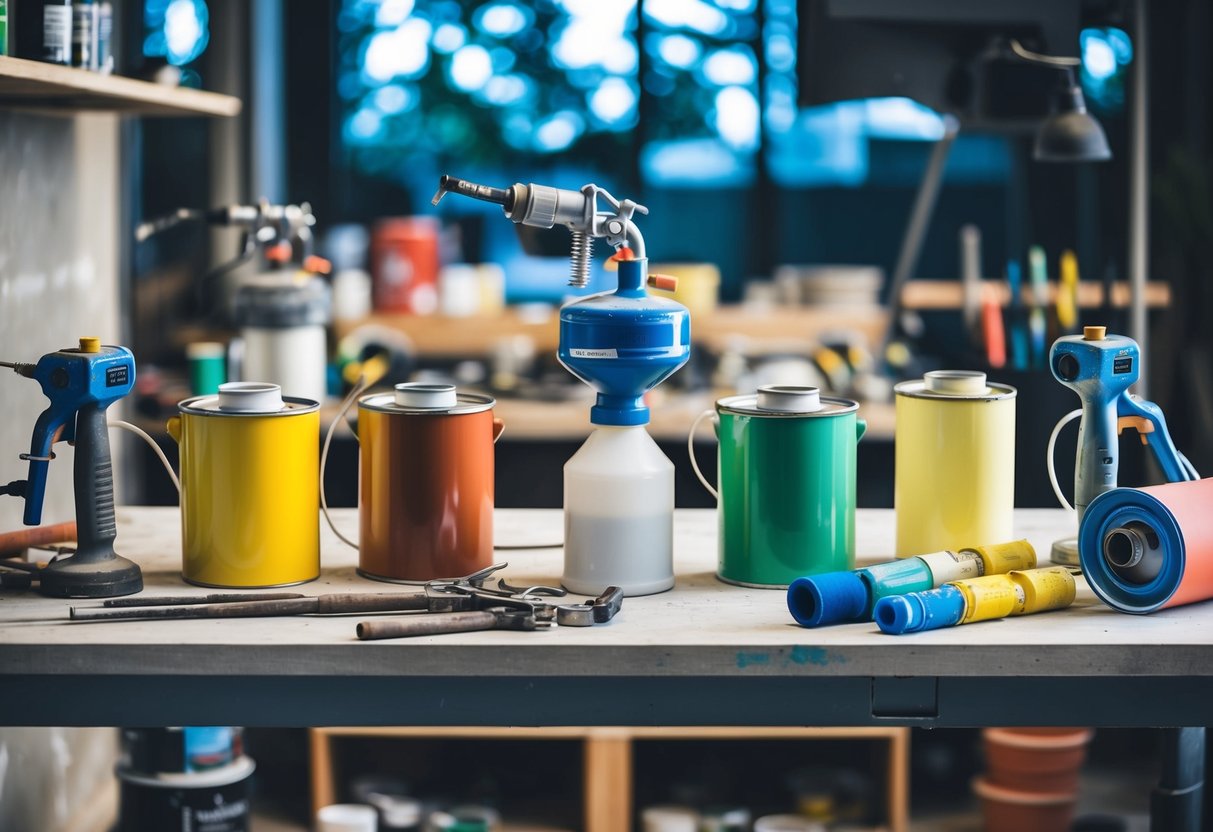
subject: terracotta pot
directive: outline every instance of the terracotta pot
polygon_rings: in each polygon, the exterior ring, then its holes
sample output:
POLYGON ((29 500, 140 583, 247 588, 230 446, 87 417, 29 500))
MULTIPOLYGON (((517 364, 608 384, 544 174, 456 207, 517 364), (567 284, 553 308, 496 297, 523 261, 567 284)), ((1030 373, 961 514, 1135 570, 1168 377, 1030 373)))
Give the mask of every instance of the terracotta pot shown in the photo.
POLYGON ((1076 792, 1065 794, 1041 794, 1009 789, 993 785, 980 777, 973 781, 973 791, 983 799, 984 829, 988 832, 1068 832, 1070 827, 1078 796, 1076 792))
POLYGON ((1093 735, 1093 730, 1065 728, 1061 729, 1043 728, 1017 729, 991 728, 983 731, 988 783, 1009 789, 1040 794, 1069 794, 1077 791, 1079 775, 1085 756, 1086 746, 1093 735))

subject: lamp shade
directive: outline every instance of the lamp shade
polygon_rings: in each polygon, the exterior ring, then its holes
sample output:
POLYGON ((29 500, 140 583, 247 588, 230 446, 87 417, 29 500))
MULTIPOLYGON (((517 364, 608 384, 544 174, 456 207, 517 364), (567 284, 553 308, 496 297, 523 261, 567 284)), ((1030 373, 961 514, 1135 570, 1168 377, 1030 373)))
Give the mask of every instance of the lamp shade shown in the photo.
POLYGON ((1052 114, 1041 123, 1036 133, 1033 156, 1035 160, 1045 162, 1074 162, 1105 161, 1111 159, 1111 152, 1102 126, 1087 110, 1081 88, 1071 79, 1054 93, 1052 114))

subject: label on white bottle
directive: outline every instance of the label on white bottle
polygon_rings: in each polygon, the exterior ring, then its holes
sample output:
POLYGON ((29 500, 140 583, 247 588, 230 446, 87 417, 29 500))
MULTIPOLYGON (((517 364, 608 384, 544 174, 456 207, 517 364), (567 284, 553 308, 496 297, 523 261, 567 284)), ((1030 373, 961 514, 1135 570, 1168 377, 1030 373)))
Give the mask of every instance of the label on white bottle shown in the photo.
POLYGON ((49 62, 64 64, 70 64, 72 35, 72 7, 65 5, 45 5, 44 10, 43 28, 44 48, 44 59, 49 62))

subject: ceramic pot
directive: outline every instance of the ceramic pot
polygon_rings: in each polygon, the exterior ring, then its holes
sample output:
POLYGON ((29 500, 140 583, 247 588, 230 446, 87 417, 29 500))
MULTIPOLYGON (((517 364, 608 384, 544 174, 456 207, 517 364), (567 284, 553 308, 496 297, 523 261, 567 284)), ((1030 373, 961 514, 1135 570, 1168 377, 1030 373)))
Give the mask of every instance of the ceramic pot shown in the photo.
POLYGON ((983 805, 984 829, 989 832, 1069 832, 1077 800, 1077 792, 1061 794, 1042 794, 1010 789, 994 785, 982 778, 976 778, 973 782, 973 791, 981 797, 983 805))
POLYGON ((1093 731, 1089 729, 1061 728, 990 728, 983 731, 984 748, 987 766, 986 781, 994 786, 1040 794, 1071 794, 1077 791, 1079 775, 1093 731))

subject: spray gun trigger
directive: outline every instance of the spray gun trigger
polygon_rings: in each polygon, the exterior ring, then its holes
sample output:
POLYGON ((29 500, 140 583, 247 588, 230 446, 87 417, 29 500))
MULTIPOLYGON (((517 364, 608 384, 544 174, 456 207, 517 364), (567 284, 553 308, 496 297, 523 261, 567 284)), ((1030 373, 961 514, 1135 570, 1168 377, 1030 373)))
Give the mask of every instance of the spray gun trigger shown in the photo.
POLYGON ((1138 432, 1140 440, 1143 445, 1148 445, 1149 441, 1148 435, 1154 431, 1154 423, 1144 417, 1138 416, 1122 416, 1118 418, 1118 435, 1123 432, 1126 428, 1132 428, 1138 432))

